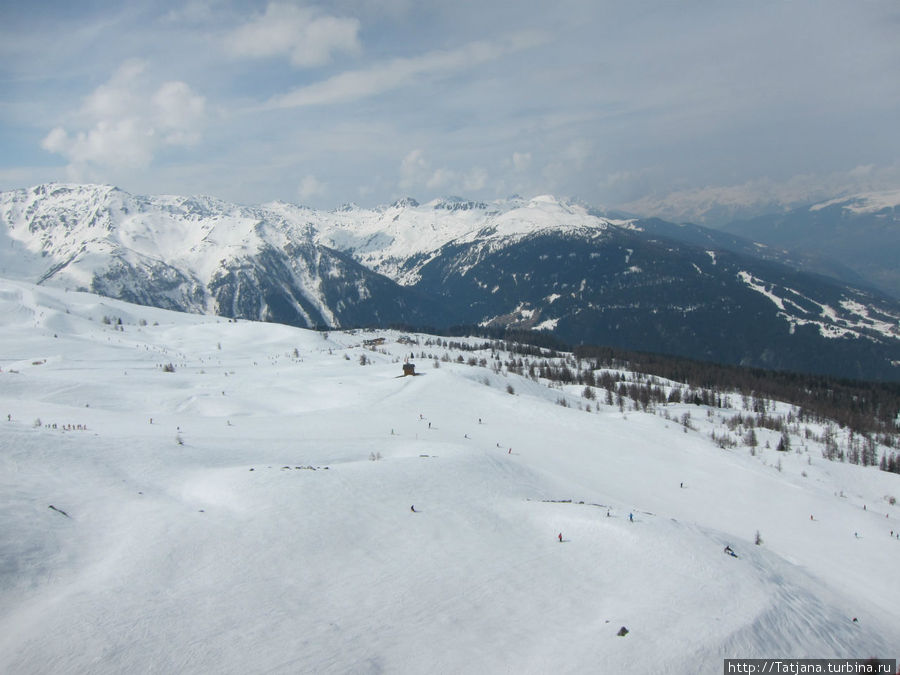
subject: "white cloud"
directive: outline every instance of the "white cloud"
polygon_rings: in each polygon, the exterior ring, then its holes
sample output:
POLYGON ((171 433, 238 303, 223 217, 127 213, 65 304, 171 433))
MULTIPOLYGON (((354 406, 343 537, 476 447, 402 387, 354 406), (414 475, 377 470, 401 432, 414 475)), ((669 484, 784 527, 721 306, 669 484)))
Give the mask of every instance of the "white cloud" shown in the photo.
POLYGON ((154 89, 144 79, 145 63, 133 60, 124 63, 105 84, 98 87, 85 98, 82 108, 74 117, 76 129, 70 131, 62 126, 55 127, 46 135, 41 144, 44 149, 63 156, 70 161, 70 174, 76 176, 88 173, 90 168, 139 168, 148 166, 161 145, 187 146, 198 143, 205 118, 205 99, 183 82, 166 82, 154 89))
POLYGON ((488 171, 481 167, 475 167, 466 171, 460 171, 445 167, 433 168, 421 149, 414 149, 401 160, 399 185, 401 189, 409 189, 423 186, 430 190, 468 193, 482 190, 488 182, 488 171))
POLYGON ((872 164, 865 165, 860 165, 855 167, 848 172, 848 175, 856 179, 865 179, 876 173, 876 167, 872 164))
POLYGON ((407 154, 401 162, 400 171, 400 179, 399 184, 401 188, 406 189, 426 182, 425 174, 429 173, 429 163, 424 157, 424 152, 420 149, 414 149, 407 154))
MULTIPOLYGON (((42 147, 47 150, 62 155, 71 161, 71 169, 84 168, 90 165, 101 165, 116 168, 137 168, 147 166, 153 155, 153 130, 144 128, 134 119, 127 119, 115 120, 100 120, 89 130, 77 132, 71 135, 61 127, 54 128, 43 140, 42 147)), ((76 170, 75 175, 81 174, 76 170)))
POLYGON ((186 83, 177 81, 164 83, 153 96, 153 101, 158 124, 165 134, 165 143, 179 145, 195 145, 200 139, 200 130, 205 114, 205 99, 201 96, 195 95, 186 83))
POLYGON ((310 174, 305 176, 302 180, 298 189, 298 193, 302 201, 303 200, 307 200, 324 193, 326 185, 318 180, 315 176, 310 174))
MULTIPOLYGON (((623 209, 639 214, 656 216, 675 221, 690 221, 703 223, 718 222, 723 223, 735 218, 748 217, 777 209, 789 209, 831 198, 872 191, 895 189, 900 180, 900 167, 896 166, 878 168, 868 165, 860 165, 848 171, 825 174, 798 174, 780 182, 767 177, 752 179, 740 184, 711 186, 675 190, 661 195, 649 195, 621 205, 623 209)), ((631 176, 623 176, 624 181, 631 176)))
POLYGON ((434 51, 411 58, 399 58, 364 69, 345 72, 320 82, 297 89, 284 95, 274 97, 263 107, 268 108, 286 108, 333 104, 357 100, 387 92, 413 83, 422 78, 447 74, 474 67, 512 53, 533 47, 543 42, 544 38, 536 33, 524 33, 494 42, 474 42, 453 50, 434 51))
POLYGON ((444 168, 439 168, 434 171, 425 183, 427 188, 434 189, 441 189, 447 187, 456 180, 456 176, 454 172, 444 168))
POLYGON ((563 153, 564 160, 573 164, 576 169, 582 169, 591 155, 593 150, 593 143, 583 138, 577 138, 569 144, 563 153))
POLYGON ((179 3, 179 6, 171 9, 162 17, 164 21, 174 24, 186 24, 209 23, 213 20, 216 10, 214 0, 189 0, 186 2, 179 3))
MULTIPOLYGON (((810 3, 768 4, 757 12, 734 2, 710 9, 694 2, 676 10, 662 2, 650 13, 631 3, 571 2, 562 13, 554 4, 531 2, 515 11, 500 2, 464 3, 424 3, 413 0, 252 0, 186 0, 157 7, 90 3, 63 16, 36 14, 36 3, 8 3, 14 14, 0 22, 0 46, 12 94, 0 100, 0 125, 9 134, 38 140, 5 148, 3 162, 58 179, 63 166, 96 170, 91 177, 139 190, 207 192, 247 202, 297 198, 301 180, 308 171, 329 184, 315 200, 360 198, 363 185, 372 204, 395 198, 399 190, 425 201, 431 192, 484 199, 511 194, 557 193, 612 206, 693 188, 697 195, 675 195, 686 207, 721 201, 739 206, 756 202, 740 191, 703 192, 703 187, 739 186, 767 175, 772 183, 746 186, 761 197, 798 174, 841 190, 883 182, 880 168, 898 161, 896 76, 887 66, 900 53, 885 10, 875 2, 843 9, 839 0, 826 0, 827 12, 810 3), (413 147, 425 151, 409 157, 404 174, 400 162, 413 147), (290 64, 326 64, 303 72, 290 64), (850 174, 832 182, 824 174, 840 171, 850 174), (203 143, 204 154, 178 152, 203 143), (113 172, 113 165, 147 169, 113 172), (123 55, 138 55, 144 60, 123 62, 123 55)), ((788 187, 806 192, 796 179, 788 187)))
POLYGON ((483 189, 487 183, 488 178, 488 174, 486 170, 480 167, 476 167, 465 173, 462 177, 462 187, 465 192, 474 191, 479 191, 483 189))
POLYGON ((512 166, 515 171, 525 171, 531 166, 531 153, 524 153, 514 152, 512 156, 512 166))
POLYGON ((86 97, 82 109, 82 115, 89 116, 98 119, 110 119, 128 116, 139 106, 139 95, 135 87, 146 70, 146 62, 136 59, 130 59, 123 63, 113 74, 108 82, 98 87, 86 97))
POLYGON ((335 52, 356 53, 361 49, 358 39, 360 24, 356 18, 342 18, 324 14, 319 10, 309 7, 299 7, 282 3, 270 3, 263 14, 232 32, 226 39, 226 48, 235 56, 260 58, 285 56, 296 67, 303 68, 323 65, 331 61, 335 52))
POLYGON ((569 184, 572 175, 583 171, 587 161, 592 155, 592 143, 584 138, 576 138, 558 153, 556 158, 546 164, 542 171, 542 175, 552 189, 556 189, 560 186, 569 184))

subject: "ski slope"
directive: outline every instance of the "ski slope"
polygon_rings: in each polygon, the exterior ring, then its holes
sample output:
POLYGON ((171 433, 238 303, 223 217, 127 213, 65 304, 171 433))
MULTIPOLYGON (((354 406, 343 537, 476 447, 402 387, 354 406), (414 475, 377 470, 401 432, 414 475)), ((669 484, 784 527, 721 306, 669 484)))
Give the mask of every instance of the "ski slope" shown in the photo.
POLYGON ((18 282, 0 281, 0 672, 15 673, 645 673, 719 673, 723 658, 897 658, 900 641, 900 587, 895 580, 900 551, 900 511, 884 497, 900 493, 898 475, 825 461, 815 443, 789 454, 763 448, 764 429, 756 457, 743 447, 722 451, 707 436, 718 420, 699 405, 668 405, 669 418, 602 405, 580 410, 578 391, 459 362, 452 348, 397 343, 398 333, 329 333, 182 314, 18 282), (419 377, 399 377, 403 360, 413 352, 419 377), (685 430, 677 421, 690 410, 696 429, 685 430), (363 339, 386 337, 376 350, 363 348, 363 339), (729 543, 740 557, 722 555, 729 543))

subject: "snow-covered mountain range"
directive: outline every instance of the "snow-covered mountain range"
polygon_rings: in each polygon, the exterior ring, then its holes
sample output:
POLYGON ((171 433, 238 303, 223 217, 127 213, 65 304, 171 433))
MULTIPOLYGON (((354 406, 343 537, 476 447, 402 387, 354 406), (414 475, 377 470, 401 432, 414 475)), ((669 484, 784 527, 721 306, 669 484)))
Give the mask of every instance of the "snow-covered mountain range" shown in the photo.
POLYGON ((423 267, 440 255, 441 249, 451 243, 457 246, 476 244, 480 250, 494 250, 512 245, 527 237, 546 232, 566 234, 577 233, 593 235, 601 232, 612 224, 626 225, 628 221, 611 221, 593 214, 585 206, 566 203, 547 194, 527 200, 516 197, 491 203, 469 201, 456 197, 435 200, 421 205, 412 198, 403 199, 386 208, 366 209, 351 207, 320 215, 317 225, 319 242, 339 250, 352 253, 357 260, 404 285, 413 285, 420 280, 423 267))
MULTIPOLYGON (((90 288, 97 276, 104 276, 110 255, 129 265, 151 267, 158 263, 180 272, 192 282, 205 287, 231 263, 269 248, 325 247, 351 254, 367 267, 406 286, 415 285, 420 269, 448 243, 500 242, 506 245, 536 232, 602 231, 611 222, 592 214, 585 207, 568 204, 546 195, 527 200, 517 198, 489 204, 450 197, 421 205, 410 197, 388 206, 368 210, 352 204, 326 212, 281 202, 246 208, 207 197, 134 196, 108 185, 42 185, 31 189, 0 193, 0 221, 7 226, 10 238, 24 247, 25 258, 32 258, 20 270, 32 275, 36 268, 44 270, 39 282, 53 280, 90 288)), ((224 309, 209 295, 197 303, 193 291, 173 298, 176 303, 193 302, 192 309, 220 313, 224 309)))
POLYGON ((837 206, 841 209, 856 214, 894 214, 900 207, 900 190, 883 191, 862 193, 857 195, 841 197, 812 205, 809 210, 814 212, 837 206))
POLYGON ((384 296, 384 305, 403 306, 402 290, 336 251, 317 244, 305 210, 284 205, 254 208, 241 207, 208 198, 136 197, 109 186, 54 185, 1 194, 0 217, 7 224, 0 274, 60 286, 85 289, 138 303, 183 311, 320 326, 399 320, 400 316, 369 315, 364 303, 374 292, 384 296))
POLYGON ((367 209, 352 205, 326 212, 283 203, 248 207, 200 197, 137 197, 110 186, 46 185, 0 194, 0 275, 37 283, 84 290, 162 308, 315 327, 410 325, 445 328, 462 325, 546 331, 569 343, 592 342, 751 365, 890 379, 900 379, 900 303, 823 277, 801 274, 753 243, 654 221, 609 219, 584 206, 545 196, 484 203, 449 197, 422 205, 409 198, 385 207, 367 209))

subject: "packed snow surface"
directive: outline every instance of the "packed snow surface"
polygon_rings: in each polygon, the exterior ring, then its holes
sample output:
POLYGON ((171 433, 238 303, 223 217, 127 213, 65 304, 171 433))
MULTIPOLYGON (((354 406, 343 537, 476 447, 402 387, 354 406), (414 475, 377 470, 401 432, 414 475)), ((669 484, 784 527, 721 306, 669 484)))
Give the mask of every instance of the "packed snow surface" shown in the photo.
POLYGON ((900 639, 899 539, 900 511, 885 498, 900 493, 898 475, 824 460, 814 443, 784 454, 764 447, 766 429, 755 457, 744 447, 722 450, 708 438, 719 413, 689 404, 666 406, 669 418, 598 403, 582 409, 580 392, 457 360, 463 353, 412 334, 413 345, 394 332, 322 334, 294 328, 180 314, 17 282, 0 281, 0 672, 11 673, 647 673, 719 673, 725 657, 896 657, 900 639), (420 377, 398 377, 411 353, 420 377), (368 349, 362 341, 378 337, 385 343, 368 349), (691 411, 693 429, 676 422, 691 411), (722 554, 728 543, 739 557, 722 554))

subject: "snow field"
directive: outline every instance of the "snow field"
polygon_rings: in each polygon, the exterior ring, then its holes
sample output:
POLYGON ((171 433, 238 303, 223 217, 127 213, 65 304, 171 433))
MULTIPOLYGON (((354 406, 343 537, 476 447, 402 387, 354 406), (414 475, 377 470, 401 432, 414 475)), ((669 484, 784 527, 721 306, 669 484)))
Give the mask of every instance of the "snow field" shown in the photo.
MULTIPOLYGON (((401 358, 424 348, 397 344, 395 332, 375 353, 360 346, 365 334, 328 333, 175 314, 85 295, 2 282, 0 294, 0 671, 11 672, 119 673, 473 672, 720 672, 723 657, 889 657, 900 641, 900 588, 891 582, 900 548, 885 532, 900 523, 882 496, 900 491, 894 475, 790 453, 718 449, 703 430, 685 432, 674 420, 605 406, 595 413, 554 405, 560 392, 533 381, 464 365, 415 360, 420 377, 399 378, 401 358), (104 315, 122 317, 124 332, 101 322, 104 315), (727 542, 740 554, 736 560, 721 553, 727 542), (753 546, 756 529, 765 543, 753 546)), ((673 418, 690 409, 704 430, 700 407, 672 406, 673 418)))

